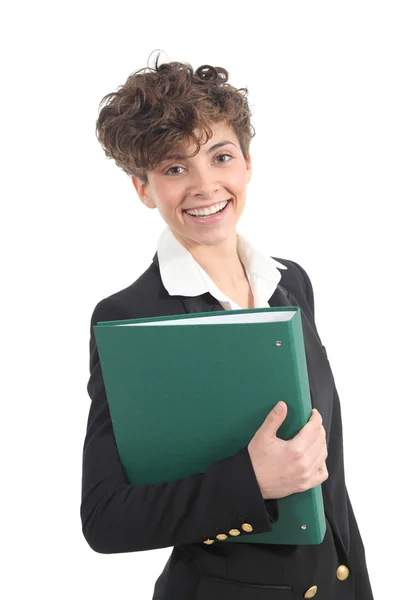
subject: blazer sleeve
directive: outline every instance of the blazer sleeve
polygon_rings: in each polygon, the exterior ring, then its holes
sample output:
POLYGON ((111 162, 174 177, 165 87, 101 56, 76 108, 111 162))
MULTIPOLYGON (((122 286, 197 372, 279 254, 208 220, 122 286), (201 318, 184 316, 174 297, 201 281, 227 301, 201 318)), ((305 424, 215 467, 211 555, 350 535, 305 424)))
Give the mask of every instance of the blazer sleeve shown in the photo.
POLYGON ((195 473, 186 478, 146 485, 131 484, 126 480, 116 444, 93 327, 98 321, 133 318, 118 305, 118 300, 105 299, 96 305, 91 318, 90 335, 90 376, 87 389, 91 402, 83 448, 81 506, 80 510, 83 535, 91 548, 97 552, 105 554, 140 551, 203 542, 208 539, 214 540, 220 532, 229 536, 229 529, 238 529, 242 536, 270 531, 279 514, 277 500, 265 500, 261 493, 247 448, 243 448, 234 455, 215 462, 203 473, 195 473), (245 532, 240 526, 244 523, 249 523, 254 530, 250 533, 245 532))

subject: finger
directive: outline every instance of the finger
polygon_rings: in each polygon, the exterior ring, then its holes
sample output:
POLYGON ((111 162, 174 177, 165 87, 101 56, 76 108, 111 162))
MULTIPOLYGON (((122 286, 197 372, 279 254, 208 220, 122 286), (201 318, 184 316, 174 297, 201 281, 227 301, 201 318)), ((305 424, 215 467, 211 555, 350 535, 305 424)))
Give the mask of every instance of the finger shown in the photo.
POLYGON ((319 454, 319 455, 315 462, 313 464, 313 472, 317 473, 320 472, 325 472, 326 468, 326 459, 327 453, 325 449, 319 454))
POLYGON ((315 430, 321 426, 322 420, 321 415, 314 408, 309 420, 292 440, 294 445, 304 449, 308 448, 315 443, 315 430))

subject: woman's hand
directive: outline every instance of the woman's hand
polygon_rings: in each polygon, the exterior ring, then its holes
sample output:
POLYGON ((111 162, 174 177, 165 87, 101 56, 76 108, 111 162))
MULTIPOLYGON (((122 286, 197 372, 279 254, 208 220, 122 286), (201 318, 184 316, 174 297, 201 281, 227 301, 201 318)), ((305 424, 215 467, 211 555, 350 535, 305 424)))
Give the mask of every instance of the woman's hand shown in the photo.
POLYGON ((277 499, 315 487, 325 481, 329 476, 325 462, 328 455, 326 443, 326 434, 320 413, 315 409, 313 409, 310 419, 293 439, 285 441, 277 437, 276 433, 287 415, 287 405, 281 401, 269 414, 248 445, 248 450, 257 480, 264 499, 277 499), (276 412, 277 407, 281 408, 280 413, 276 412))

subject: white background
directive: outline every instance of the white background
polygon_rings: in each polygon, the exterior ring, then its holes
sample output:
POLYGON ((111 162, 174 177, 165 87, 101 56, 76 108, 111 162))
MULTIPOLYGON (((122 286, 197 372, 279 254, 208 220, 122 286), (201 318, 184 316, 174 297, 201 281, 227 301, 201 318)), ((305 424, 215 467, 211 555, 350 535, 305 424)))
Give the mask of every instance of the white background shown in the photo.
POLYGON ((239 228, 267 255, 295 260, 306 269, 314 287, 317 328, 329 355, 342 406, 346 481, 365 546, 375 600, 393 597, 398 563, 398 498, 393 490, 399 473, 398 429, 399 425, 399 185, 400 91, 399 87, 400 23, 397 1, 277 2, 69 2, 18 2, 2 12, 1 166, 3 318, 2 431, 2 545, 5 550, 1 586, 7 587, 6 600, 39 597, 43 600, 82 598, 152 598, 154 584, 172 549, 102 556, 90 549, 81 532, 80 507, 82 450, 90 402, 86 389, 89 372, 89 324, 94 306, 103 298, 131 284, 150 264, 164 223, 156 211, 148 210, 140 201, 129 178, 105 156, 94 134, 100 100, 125 82, 130 73, 146 66, 152 50, 163 49, 162 62, 173 60, 226 67, 236 87, 248 86, 256 135, 251 144, 253 175, 239 228))

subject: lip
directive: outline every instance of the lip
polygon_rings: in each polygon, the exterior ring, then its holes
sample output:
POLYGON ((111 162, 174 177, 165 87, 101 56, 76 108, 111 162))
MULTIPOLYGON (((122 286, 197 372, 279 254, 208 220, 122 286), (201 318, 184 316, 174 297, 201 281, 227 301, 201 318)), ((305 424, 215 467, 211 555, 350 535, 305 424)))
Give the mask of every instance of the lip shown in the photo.
POLYGON ((187 210, 196 210, 205 209, 225 201, 229 202, 229 201, 233 199, 231 198, 223 200, 222 200, 219 202, 215 202, 209 205, 198 206, 196 207, 191 207, 187 209, 183 209, 183 212, 187 212, 187 210))
POLYGON ((227 203, 222 212, 217 213, 210 217, 202 219, 195 217, 184 211, 186 215, 186 219, 192 221, 195 226, 204 227, 208 225, 211 225, 220 221, 224 219, 226 215, 230 208, 231 203, 232 203, 230 198, 227 203))

